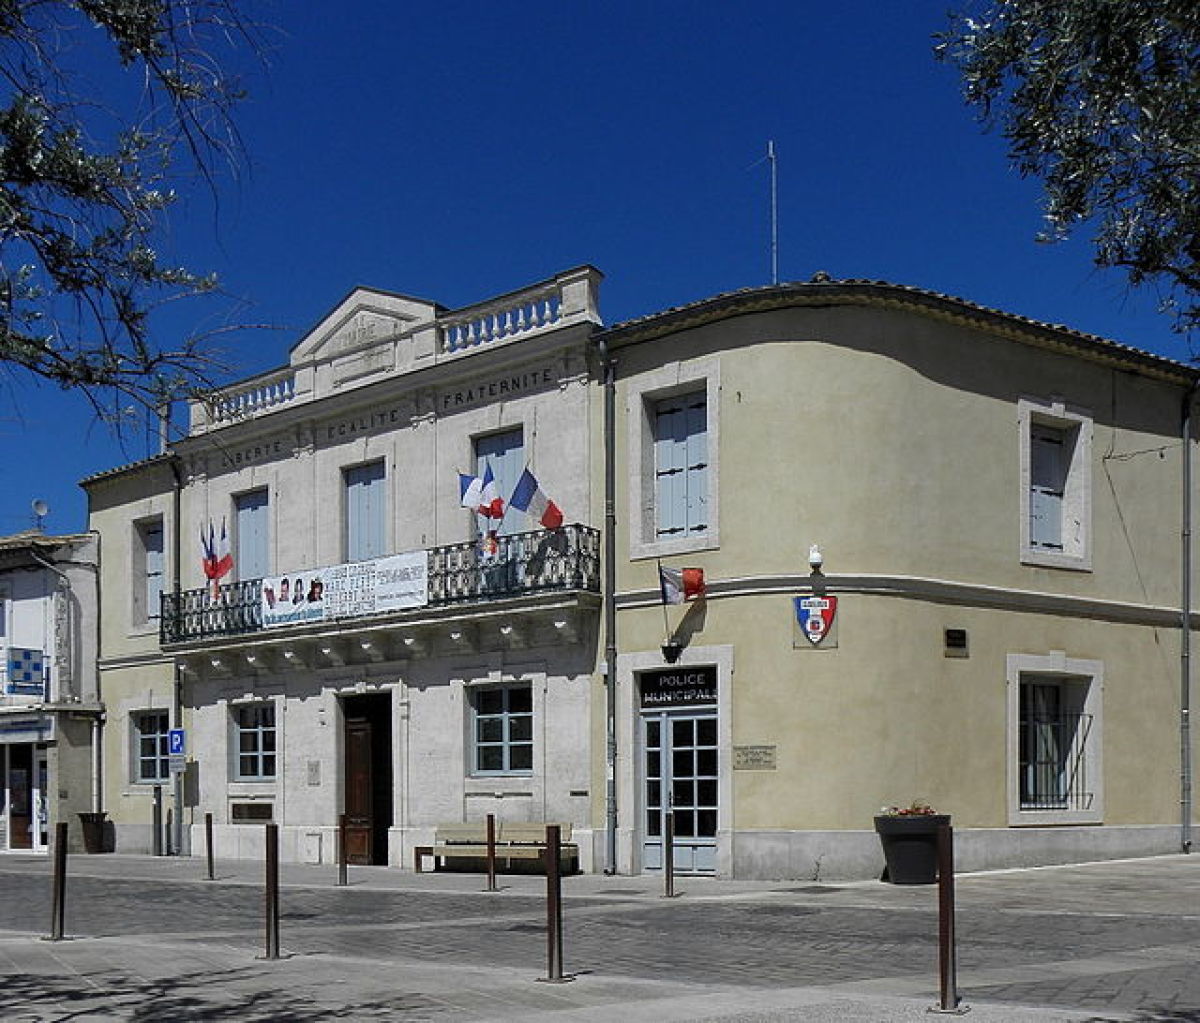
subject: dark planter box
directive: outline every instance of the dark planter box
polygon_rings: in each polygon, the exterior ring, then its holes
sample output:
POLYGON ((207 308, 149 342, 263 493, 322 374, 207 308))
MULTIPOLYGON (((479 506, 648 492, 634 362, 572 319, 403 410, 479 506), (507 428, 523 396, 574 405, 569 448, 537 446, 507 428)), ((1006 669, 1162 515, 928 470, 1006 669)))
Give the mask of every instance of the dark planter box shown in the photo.
POLYGON ((89 854, 100 854, 108 851, 105 839, 105 823, 106 813, 102 812, 79 813, 85 850, 89 854))
POLYGON ((896 884, 932 884, 937 882, 937 839, 939 827, 950 822, 950 815, 883 815, 874 818, 875 828, 880 837, 886 864, 885 870, 881 879, 896 884))

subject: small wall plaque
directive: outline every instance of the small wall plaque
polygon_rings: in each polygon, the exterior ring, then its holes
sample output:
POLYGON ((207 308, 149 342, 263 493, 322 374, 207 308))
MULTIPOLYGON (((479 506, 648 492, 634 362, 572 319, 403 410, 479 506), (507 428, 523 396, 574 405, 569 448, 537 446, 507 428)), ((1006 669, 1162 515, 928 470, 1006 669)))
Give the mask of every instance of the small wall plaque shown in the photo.
POLYGON ((734 745, 733 750, 733 769, 738 770, 776 770, 776 757, 777 747, 773 745, 734 745))

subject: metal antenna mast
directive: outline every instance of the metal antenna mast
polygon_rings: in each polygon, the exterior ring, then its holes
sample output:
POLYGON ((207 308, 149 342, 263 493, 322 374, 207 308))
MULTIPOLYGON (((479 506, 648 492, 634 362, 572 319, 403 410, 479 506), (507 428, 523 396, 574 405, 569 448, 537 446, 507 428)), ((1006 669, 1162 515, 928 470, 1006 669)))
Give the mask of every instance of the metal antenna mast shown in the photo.
POLYGON ((772 285, 778 285, 778 220, 777 197, 777 164, 774 140, 769 140, 767 158, 770 165, 771 187, 771 281, 772 285))

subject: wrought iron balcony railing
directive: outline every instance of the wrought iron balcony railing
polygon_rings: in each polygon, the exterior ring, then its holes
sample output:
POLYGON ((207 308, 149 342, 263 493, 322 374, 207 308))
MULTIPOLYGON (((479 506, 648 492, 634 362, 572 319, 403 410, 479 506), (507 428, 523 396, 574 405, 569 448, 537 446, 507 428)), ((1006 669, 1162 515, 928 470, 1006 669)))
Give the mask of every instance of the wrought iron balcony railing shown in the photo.
MULTIPOLYGON (((427 549, 427 607, 469 604, 552 591, 599 592, 599 532, 589 527, 569 524, 556 530, 530 532, 497 537, 495 551, 486 551, 478 541, 427 549)), ((262 579, 252 579, 221 585, 215 596, 211 587, 163 594, 159 638, 164 645, 190 642, 207 638, 246 634, 262 630, 262 579)))

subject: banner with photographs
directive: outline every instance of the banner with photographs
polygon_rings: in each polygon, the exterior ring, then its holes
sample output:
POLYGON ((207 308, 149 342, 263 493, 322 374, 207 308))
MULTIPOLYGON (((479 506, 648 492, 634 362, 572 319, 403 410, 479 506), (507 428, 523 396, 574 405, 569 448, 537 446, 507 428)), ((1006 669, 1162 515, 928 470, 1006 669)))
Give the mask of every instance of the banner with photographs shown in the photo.
POLYGON ((309 570, 263 580, 261 599, 262 623, 264 628, 362 616, 425 606, 428 602, 427 567, 427 552, 417 551, 367 561, 309 570))

